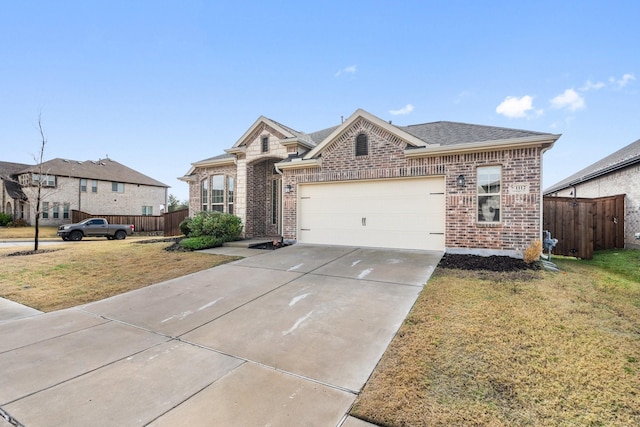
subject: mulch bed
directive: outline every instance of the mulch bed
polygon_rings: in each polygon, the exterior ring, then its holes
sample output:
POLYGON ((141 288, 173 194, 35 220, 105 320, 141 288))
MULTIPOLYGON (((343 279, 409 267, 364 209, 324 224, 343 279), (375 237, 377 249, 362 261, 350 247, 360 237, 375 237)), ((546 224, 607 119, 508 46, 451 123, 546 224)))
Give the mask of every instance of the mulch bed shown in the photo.
POLYGON ((526 264, 522 259, 518 259, 506 256, 491 256, 487 257, 474 255, 452 254, 445 254, 437 267, 452 269, 467 270, 482 270, 500 272, 504 272, 524 270, 540 270, 541 267, 539 263, 526 264))
POLYGON ((6 256, 8 257, 15 256, 23 256, 41 254, 45 253, 54 252, 59 249, 38 249, 37 251, 31 250, 20 251, 7 254, 6 256))

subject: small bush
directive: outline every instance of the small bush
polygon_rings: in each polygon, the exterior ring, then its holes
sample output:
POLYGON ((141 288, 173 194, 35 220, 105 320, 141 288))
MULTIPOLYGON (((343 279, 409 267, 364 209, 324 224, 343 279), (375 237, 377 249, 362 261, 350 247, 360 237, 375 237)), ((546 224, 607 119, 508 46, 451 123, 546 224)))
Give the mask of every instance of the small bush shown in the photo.
POLYGON ((542 242, 539 240, 535 240, 525 249, 524 254, 524 261, 528 264, 538 261, 542 252, 542 242))
POLYGON ((27 227, 28 225, 27 221, 24 219, 17 219, 7 224, 7 225, 11 227, 27 227))
POLYGON ((212 212, 205 211, 195 215, 188 224, 189 228, 189 232, 188 237, 210 236, 220 239, 224 242, 231 241, 239 239, 243 229, 242 223, 239 217, 228 213, 212 212))
POLYGON ((12 221, 12 217, 11 215, 6 213, 0 212, 0 226, 7 226, 12 221))
POLYGON ((180 241, 180 246, 185 249, 193 251, 217 247, 221 246, 224 242, 223 240, 215 237, 209 236, 199 236, 197 237, 192 237, 184 239, 180 241))
POLYGON ((191 224, 192 220, 190 217, 186 217, 179 225, 179 227, 182 234, 188 237, 190 235, 191 231, 191 224))

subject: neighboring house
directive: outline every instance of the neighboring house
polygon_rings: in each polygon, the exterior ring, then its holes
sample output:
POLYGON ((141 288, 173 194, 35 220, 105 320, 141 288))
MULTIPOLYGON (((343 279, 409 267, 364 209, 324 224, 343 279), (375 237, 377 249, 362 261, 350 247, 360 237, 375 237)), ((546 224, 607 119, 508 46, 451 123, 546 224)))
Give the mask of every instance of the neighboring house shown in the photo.
POLYGON ((44 162, 40 165, 19 165, 15 167, 10 166, 15 164, 0 162, 0 171, 5 170, 9 172, 5 181, 3 172, 3 210, 17 218, 23 218, 32 225, 35 220, 35 211, 38 183, 42 181, 40 225, 57 225, 71 222, 71 210, 79 210, 96 215, 159 215, 167 202, 167 185, 140 173, 108 158, 95 161, 78 161, 59 158, 44 162))
POLYGON ((1 183, 0 204, 0 211, 11 215, 15 219, 26 219, 28 216, 28 199, 17 179, 18 172, 29 167, 29 165, 17 163, 4 162, 0 161, 0 179, 1 183))
POLYGON ((543 152, 551 147, 560 135, 451 122, 438 122, 408 126, 396 126, 362 110, 358 110, 340 125, 312 133, 303 133, 264 117, 259 117, 225 154, 196 162, 181 180, 189 183, 190 216, 205 209, 233 213, 243 219, 245 237, 282 236, 285 240, 306 243, 433 250, 463 253, 498 254, 521 257, 523 250, 541 236, 541 165, 543 152))
POLYGON ((593 198, 624 194, 625 216, 624 226, 625 242, 625 248, 640 248, 640 241, 635 238, 635 234, 640 232, 640 139, 598 161, 543 191, 545 196, 593 198))

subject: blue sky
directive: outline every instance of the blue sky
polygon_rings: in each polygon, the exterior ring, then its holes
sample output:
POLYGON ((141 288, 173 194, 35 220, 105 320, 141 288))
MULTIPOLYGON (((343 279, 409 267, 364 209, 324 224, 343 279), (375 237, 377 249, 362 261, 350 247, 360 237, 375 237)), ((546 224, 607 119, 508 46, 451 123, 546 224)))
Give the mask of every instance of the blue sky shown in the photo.
POLYGON ((193 162, 219 154, 232 145, 261 114, 301 131, 311 132, 335 125, 359 108, 399 125, 446 120, 564 134, 544 159, 544 188, 549 186, 597 160, 640 138, 640 2, 636 1, 368 1, 233 1, 16 1, 0 0, 0 160, 31 164, 40 146, 37 122, 40 114, 48 142, 44 159, 96 160, 107 156, 171 186, 170 193, 183 200, 188 197, 187 185, 177 180, 193 162))

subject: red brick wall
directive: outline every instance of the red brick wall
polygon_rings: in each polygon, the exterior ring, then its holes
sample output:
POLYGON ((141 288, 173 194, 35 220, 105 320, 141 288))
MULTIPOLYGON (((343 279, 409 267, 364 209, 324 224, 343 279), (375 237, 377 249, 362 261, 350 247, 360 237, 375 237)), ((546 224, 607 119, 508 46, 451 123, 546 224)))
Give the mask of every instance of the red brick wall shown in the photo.
POLYGON ((245 220, 245 237, 256 237, 275 236, 279 235, 278 228, 278 223, 281 219, 278 213, 276 223, 272 224, 272 214, 271 210, 272 194, 272 179, 280 180, 280 175, 274 172, 274 163, 278 162, 282 159, 268 159, 247 165, 247 214, 245 220))
POLYGON ((291 185, 293 191, 284 194, 283 235, 285 239, 296 239, 297 223, 297 202, 296 185, 300 183, 342 181, 361 179, 379 179, 418 176, 444 176, 446 185, 446 226, 445 245, 447 249, 483 249, 521 253, 532 241, 539 238, 540 226, 540 185, 541 153, 540 148, 527 148, 453 155, 436 156, 407 160, 404 155, 405 143, 385 130, 361 119, 356 122, 330 146, 321 153, 321 168, 289 169, 284 170, 284 185, 291 185), (502 221, 498 224, 485 225, 477 223, 476 167, 502 165, 502 204, 501 209, 502 221), (355 156, 355 138, 360 132, 368 135, 369 151, 368 156, 355 156), (529 192, 525 194, 508 194, 512 183, 529 183, 529 192), (466 186, 459 190, 455 180, 461 174, 465 176, 466 186))
POLYGON ((189 216, 193 217, 194 215, 202 210, 202 204, 200 186, 202 181, 206 178, 215 175, 229 175, 234 177, 234 182, 237 182, 236 165, 227 165, 223 166, 200 168, 193 172, 198 176, 196 180, 189 182, 189 216))

